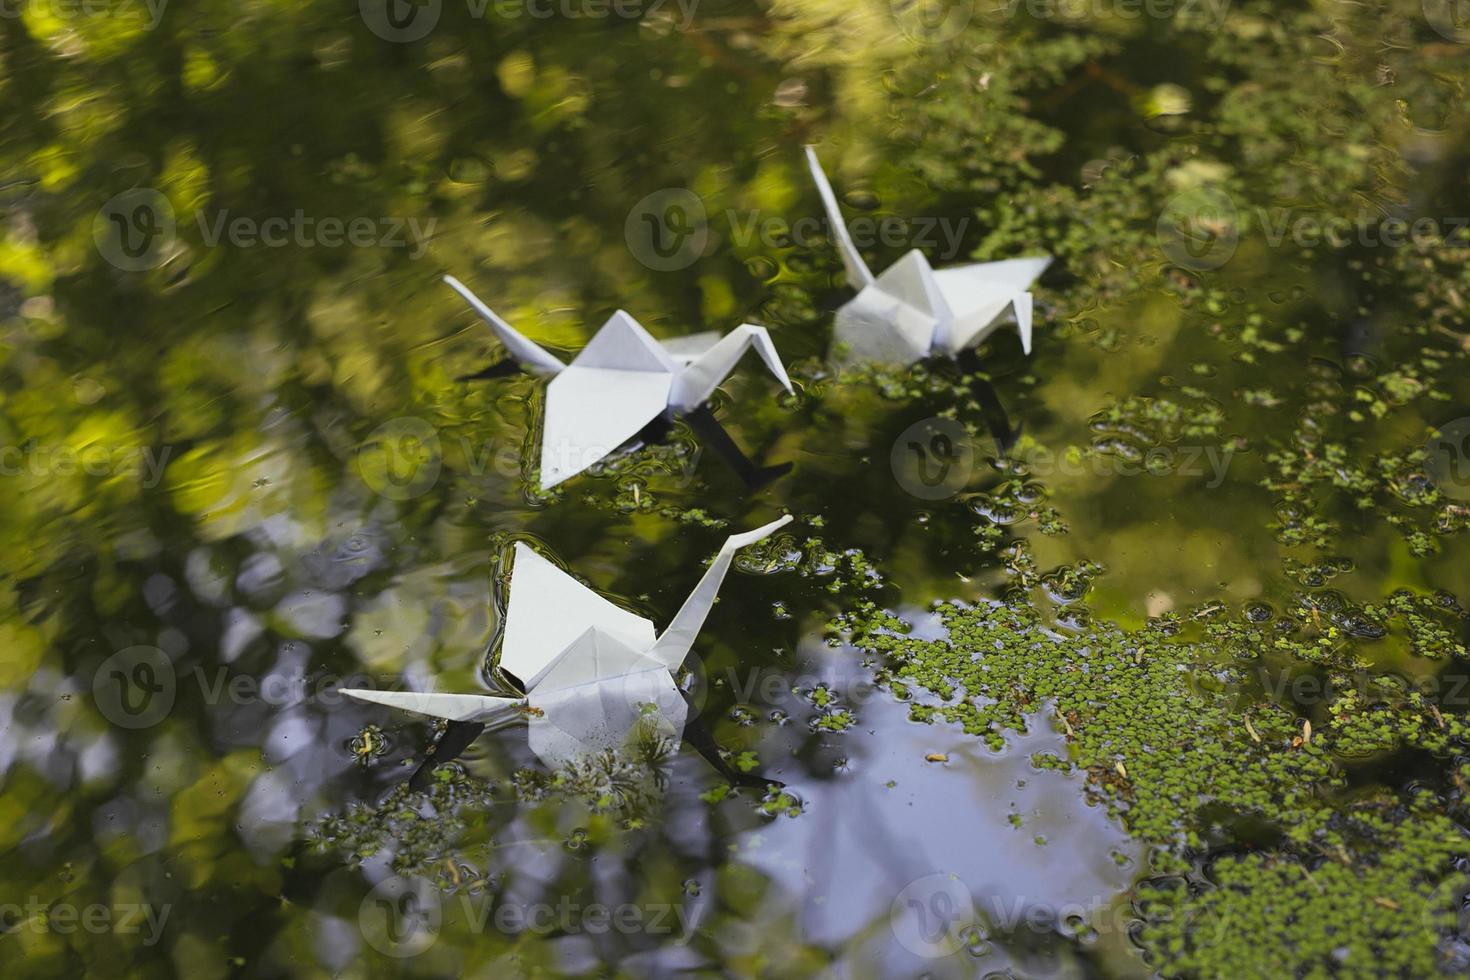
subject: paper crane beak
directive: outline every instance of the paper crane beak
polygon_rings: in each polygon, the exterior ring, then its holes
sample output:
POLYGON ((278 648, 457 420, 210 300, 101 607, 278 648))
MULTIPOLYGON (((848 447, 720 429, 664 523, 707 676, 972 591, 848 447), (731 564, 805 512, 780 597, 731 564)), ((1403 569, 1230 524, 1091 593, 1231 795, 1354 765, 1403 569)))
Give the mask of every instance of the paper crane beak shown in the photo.
POLYGON ((1030 293, 1026 292, 1016 296, 1013 302, 1013 307, 1023 350, 1026 355, 1031 355, 1032 345, 1033 299, 1030 293))

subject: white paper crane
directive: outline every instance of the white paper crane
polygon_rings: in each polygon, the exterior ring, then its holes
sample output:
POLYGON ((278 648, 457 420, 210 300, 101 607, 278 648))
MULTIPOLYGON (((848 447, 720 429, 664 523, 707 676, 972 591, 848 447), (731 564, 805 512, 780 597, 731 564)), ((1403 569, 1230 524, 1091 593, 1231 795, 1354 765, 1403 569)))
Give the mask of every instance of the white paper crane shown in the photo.
POLYGON ((1033 304, 1029 288, 1051 262, 1049 255, 963 265, 934 271, 921 250, 913 249, 875 278, 862 259, 843 220, 835 195, 811 146, 806 148, 809 168, 821 196, 850 284, 859 294, 837 311, 833 344, 845 362, 870 361, 893 364, 910 364, 934 354, 954 355, 976 345, 1005 322, 1016 322, 1024 351, 1030 354, 1033 304))
POLYGON ((514 329, 453 276, 444 278, 476 311, 522 367, 531 372, 554 376, 547 390, 541 461, 541 488, 548 489, 591 466, 636 436, 647 424, 660 416, 689 413, 701 407, 751 346, 788 392, 792 391, 790 381, 765 327, 745 323, 722 338, 712 331, 661 343, 623 310, 613 314, 568 366, 514 329))
POLYGON ((344 689, 341 693, 362 700, 456 722, 495 723, 528 714, 530 748, 552 767, 598 751, 619 747, 639 721, 650 722, 678 743, 684 727, 688 707, 672 676, 687 658, 738 549, 763 540, 793 519, 789 515, 757 529, 729 537, 667 629, 656 637, 653 623, 609 602, 522 543, 515 544, 509 604, 499 666, 527 691, 527 699, 471 694, 396 692, 344 689))

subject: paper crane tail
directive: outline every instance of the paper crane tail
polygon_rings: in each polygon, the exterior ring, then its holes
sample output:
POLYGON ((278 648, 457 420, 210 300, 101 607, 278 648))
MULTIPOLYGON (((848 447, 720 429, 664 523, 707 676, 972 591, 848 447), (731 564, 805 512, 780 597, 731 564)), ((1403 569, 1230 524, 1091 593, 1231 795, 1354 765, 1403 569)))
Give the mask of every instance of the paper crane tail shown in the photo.
POLYGON ((1030 355, 1032 348, 1033 298, 1030 292, 1019 294, 1013 301, 1013 308, 1024 353, 1030 355))
POLYGON ((487 696, 482 695, 343 689, 339 693, 361 701, 378 704, 453 722, 472 721, 489 723, 513 716, 521 703, 518 699, 487 696))
POLYGON ((486 323, 516 361, 529 371, 540 374, 558 374, 565 366, 561 361, 539 346, 522 335, 496 314, 466 287, 452 276, 445 276, 444 281, 464 298, 486 323))

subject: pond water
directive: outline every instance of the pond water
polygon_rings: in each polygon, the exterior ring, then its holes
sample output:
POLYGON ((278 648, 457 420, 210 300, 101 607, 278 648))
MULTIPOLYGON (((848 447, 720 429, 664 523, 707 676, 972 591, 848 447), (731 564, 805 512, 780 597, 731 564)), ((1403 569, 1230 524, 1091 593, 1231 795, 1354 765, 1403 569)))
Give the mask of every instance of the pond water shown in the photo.
POLYGON ((1 20, 0 465, 6 555, 0 679, 0 963, 14 976, 1098 976, 1425 975, 1470 970, 1465 822, 1470 769, 1463 527, 1470 518, 1468 35, 1446 5, 1019 3, 468 3, 48 3, 1 20), (694 706, 691 736, 552 771, 529 750, 524 723, 491 730, 409 789, 444 725, 341 697, 340 687, 508 693, 496 670, 514 545, 526 542, 623 607, 666 626, 725 537, 789 514, 794 522, 740 555, 678 680, 694 706), (661 338, 765 324, 794 382, 790 395, 749 355, 713 396, 714 415, 751 461, 791 471, 751 491, 688 424, 546 491, 537 472, 547 381, 493 370, 506 351, 441 278, 449 274, 557 355, 573 354, 620 308, 661 338), (1031 356, 1005 326, 969 357, 886 370, 829 361, 834 312, 851 297, 801 153, 814 143, 875 270, 919 247, 936 266, 1045 253, 1031 356))

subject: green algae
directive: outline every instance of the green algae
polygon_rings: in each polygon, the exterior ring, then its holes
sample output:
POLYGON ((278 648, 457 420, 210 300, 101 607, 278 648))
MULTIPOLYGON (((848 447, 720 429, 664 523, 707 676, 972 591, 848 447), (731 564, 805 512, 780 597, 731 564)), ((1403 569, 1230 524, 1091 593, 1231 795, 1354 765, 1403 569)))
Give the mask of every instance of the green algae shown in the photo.
POLYGON ((1454 924, 1458 878, 1452 862, 1470 840, 1430 793, 1403 812, 1393 799, 1340 805, 1351 779, 1350 759, 1410 747, 1450 759, 1470 748, 1470 726, 1462 716, 1442 713, 1420 691, 1393 698, 1374 691, 1327 687, 1329 699, 1316 727, 1290 705, 1242 700, 1231 693, 1243 678, 1237 659, 1284 648, 1299 662, 1320 656, 1317 643, 1270 636, 1267 630, 1228 622, 1190 641, 1169 621, 1131 632, 1099 623, 1078 636, 1051 633, 1029 607, 945 602, 936 607, 945 635, 933 641, 913 638, 902 621, 873 607, 844 617, 831 626, 884 663, 878 677, 908 703, 914 721, 953 723, 998 750, 1035 723, 1048 724, 1064 736, 1065 754, 1039 753, 1032 765, 1082 773, 1088 797, 1122 822, 1133 836, 1166 848, 1154 853, 1154 870, 1178 875, 1202 860, 1204 880, 1186 889, 1146 882, 1137 893, 1145 925, 1139 937, 1166 975, 1260 975, 1284 968, 1302 975, 1383 975, 1423 975, 1443 967, 1438 945, 1454 924), (1246 833, 1263 851, 1209 858, 1210 852, 1246 833))
POLYGON ((1222 856, 1209 865, 1207 881, 1170 877, 1149 880, 1137 889, 1136 905, 1144 921, 1139 938, 1165 973, 1237 977, 1291 974, 1303 977, 1417 977, 1462 970, 1465 960, 1442 940, 1456 931, 1460 897, 1470 879, 1454 867, 1466 844, 1465 830, 1428 804, 1376 801, 1347 808, 1337 820, 1339 830, 1353 845, 1334 853, 1303 857, 1275 852, 1222 856))

